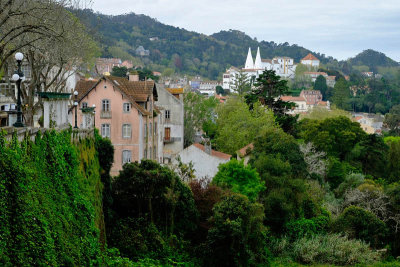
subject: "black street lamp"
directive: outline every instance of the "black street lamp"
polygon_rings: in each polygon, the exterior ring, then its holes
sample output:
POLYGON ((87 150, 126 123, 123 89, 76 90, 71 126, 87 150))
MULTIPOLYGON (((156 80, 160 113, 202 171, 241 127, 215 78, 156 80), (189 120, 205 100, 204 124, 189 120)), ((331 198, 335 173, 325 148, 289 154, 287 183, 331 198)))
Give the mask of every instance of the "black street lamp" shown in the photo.
POLYGON ((94 113, 93 118, 93 128, 96 128, 95 123, 96 110, 95 112, 96 105, 94 104, 92 105, 93 109, 93 115, 94 113))
POLYGON ((75 102, 74 100, 75 112, 75 124, 74 128, 77 129, 78 129, 77 124, 77 108, 78 104, 77 99, 78 92, 76 91, 74 91, 74 98, 75 102))
POLYGON ((18 93, 17 94, 17 121, 12 125, 15 127, 23 127, 25 126, 22 121, 21 99, 21 84, 25 79, 24 75, 21 69, 22 62, 23 58, 24 57, 22 53, 19 52, 15 54, 15 60, 16 58, 18 68, 16 73, 12 75, 12 80, 16 82, 17 86, 18 93))

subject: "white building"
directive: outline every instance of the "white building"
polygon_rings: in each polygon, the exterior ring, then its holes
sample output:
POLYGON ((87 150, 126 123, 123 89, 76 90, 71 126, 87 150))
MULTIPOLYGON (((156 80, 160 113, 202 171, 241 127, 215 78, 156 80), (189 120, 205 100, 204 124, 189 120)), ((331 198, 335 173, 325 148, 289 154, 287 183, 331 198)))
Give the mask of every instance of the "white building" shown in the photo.
MULTIPOLYGON (((255 60, 253 62, 252 52, 250 47, 248 53, 246 60, 244 68, 241 69, 242 72, 246 74, 249 78, 253 77, 257 78, 263 71, 268 70, 275 70, 276 74, 284 78, 294 78, 296 66, 293 59, 288 57, 275 57, 271 60, 267 59, 262 59, 260 53, 260 49, 258 48, 255 60)), ((241 71, 234 67, 230 67, 223 75, 223 89, 228 89, 232 91, 232 86, 234 83, 236 74, 237 74, 241 71)))
MULTIPOLYGON (((196 143, 186 148, 178 154, 182 162, 186 164, 192 162, 195 170, 195 175, 197 178, 201 178, 205 177, 211 180, 215 175, 218 171, 218 167, 221 163, 225 163, 229 161, 232 156, 218 151, 212 150, 210 146, 206 146, 196 143)), ((177 164, 176 158, 173 164, 177 164)))
POLYGON ((316 67, 318 68, 320 64, 320 60, 310 53, 302 59, 301 60, 301 64, 306 65, 312 67, 316 67))
POLYGON ((218 81, 201 81, 198 89, 202 95, 213 96, 216 94, 216 87, 218 86, 222 86, 222 83, 218 81))

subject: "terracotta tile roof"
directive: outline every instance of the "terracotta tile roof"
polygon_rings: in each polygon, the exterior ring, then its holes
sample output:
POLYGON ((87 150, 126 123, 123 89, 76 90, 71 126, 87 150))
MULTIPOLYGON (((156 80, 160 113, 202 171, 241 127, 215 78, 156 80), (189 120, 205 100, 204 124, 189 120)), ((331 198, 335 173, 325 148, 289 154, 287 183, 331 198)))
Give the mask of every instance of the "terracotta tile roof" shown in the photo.
POLYGON ((315 57, 315 56, 310 53, 301 60, 318 60, 319 62, 319 59, 315 57))
POLYGON ((134 97, 137 102, 146 102, 153 93, 153 89, 155 85, 154 81, 129 81, 129 80, 125 78, 112 76, 109 76, 106 78, 112 81, 123 90, 126 95, 134 97))
POLYGON ((76 83, 75 87, 75 91, 78 91, 78 99, 81 100, 86 94, 89 91, 94 87, 96 86, 99 81, 100 80, 80 80, 76 83))
POLYGON ((362 116, 358 116, 354 118, 357 122, 358 121, 364 118, 362 116))
POLYGON ((251 143, 242 148, 238 151, 239 156, 242 157, 246 156, 248 153, 249 155, 248 150, 249 152, 251 151, 255 148, 254 147, 253 143, 251 143))
POLYGON ((281 100, 286 102, 293 101, 306 101, 304 97, 300 97, 286 96, 281 96, 280 98, 281 100))
POLYGON ((152 88, 151 92, 153 91, 154 81, 130 81, 125 78, 110 76, 104 78, 109 80, 119 88, 124 95, 129 98, 131 104, 143 114, 147 115, 151 115, 149 111, 147 111, 144 107, 140 106, 137 102, 146 102, 149 96, 149 88, 152 88))
POLYGON ((324 78, 326 78, 326 80, 335 80, 336 78, 336 76, 328 76, 324 78))
POLYGON ((166 88, 168 92, 170 92, 172 94, 182 94, 184 93, 184 89, 182 88, 166 88))
POLYGON ((327 104, 328 106, 327 101, 321 101, 316 104, 322 106, 327 106, 327 104))
POLYGON ((272 64, 272 60, 270 59, 263 59, 260 61, 272 64))
MULTIPOLYGON (((211 156, 212 156, 228 160, 231 158, 231 155, 221 152, 213 150, 211 150, 211 156)), ((196 146, 195 147, 205 152, 205 147, 202 145, 198 143, 196 143, 192 145, 196 146)))

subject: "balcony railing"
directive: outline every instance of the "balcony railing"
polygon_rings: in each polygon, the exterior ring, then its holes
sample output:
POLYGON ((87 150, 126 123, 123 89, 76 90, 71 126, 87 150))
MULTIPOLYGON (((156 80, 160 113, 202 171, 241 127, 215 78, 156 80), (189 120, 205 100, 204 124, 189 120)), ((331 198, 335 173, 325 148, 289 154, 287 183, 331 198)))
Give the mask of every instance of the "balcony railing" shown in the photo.
POLYGON ((164 143, 169 143, 181 141, 181 137, 170 137, 168 138, 164 137, 164 143))
POLYGON ((101 111, 100 118, 105 119, 107 119, 112 117, 111 114, 112 114, 111 111, 101 111))

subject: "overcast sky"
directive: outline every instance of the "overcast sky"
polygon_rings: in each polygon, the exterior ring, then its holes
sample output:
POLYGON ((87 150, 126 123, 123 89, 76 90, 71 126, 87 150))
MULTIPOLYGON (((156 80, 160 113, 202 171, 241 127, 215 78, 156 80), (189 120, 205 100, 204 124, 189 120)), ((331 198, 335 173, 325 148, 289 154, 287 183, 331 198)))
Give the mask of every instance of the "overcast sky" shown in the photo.
POLYGON ((137 14, 144 14, 154 18, 163 23, 187 29, 208 35, 223 30, 235 29, 243 31, 250 36, 259 40, 274 41, 278 43, 287 42, 300 45, 308 49, 341 59, 347 59, 366 49, 370 48, 384 53, 396 61, 400 61, 400 0, 241 0, 99 0, 93 0, 92 9, 104 14, 115 15, 133 12, 137 14))

